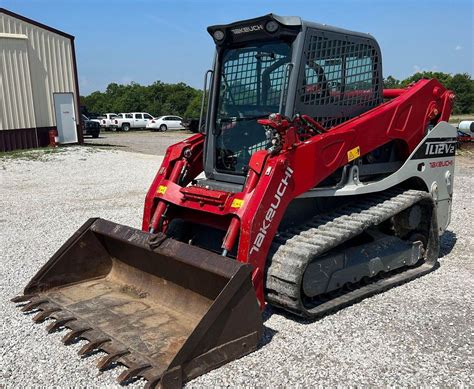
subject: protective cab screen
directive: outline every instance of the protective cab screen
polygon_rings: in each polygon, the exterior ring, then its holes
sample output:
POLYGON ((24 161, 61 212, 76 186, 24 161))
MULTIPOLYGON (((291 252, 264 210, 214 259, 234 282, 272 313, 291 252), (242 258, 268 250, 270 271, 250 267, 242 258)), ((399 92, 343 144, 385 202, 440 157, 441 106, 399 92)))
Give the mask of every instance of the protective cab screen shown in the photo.
MULTIPOLYGON (((286 92, 287 74, 288 69, 286 65, 291 61, 291 47, 287 43, 266 41, 239 48, 233 48, 225 50, 222 55, 222 59, 218 108, 216 119, 216 170, 223 172, 237 174, 245 174, 251 156, 254 152, 266 148, 267 142, 264 129, 257 123, 257 119, 278 111, 282 92, 286 92)), ((287 99, 283 95, 283 103, 287 99)))

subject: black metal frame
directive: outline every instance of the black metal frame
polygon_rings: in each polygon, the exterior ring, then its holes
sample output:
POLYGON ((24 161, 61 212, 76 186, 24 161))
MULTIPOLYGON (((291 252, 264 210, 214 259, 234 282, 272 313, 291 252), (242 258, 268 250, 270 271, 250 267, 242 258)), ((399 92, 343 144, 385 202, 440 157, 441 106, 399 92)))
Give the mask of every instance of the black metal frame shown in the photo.
POLYGON ((325 30, 318 28, 308 28, 305 37, 304 49, 301 54, 302 61, 298 71, 298 82, 295 97, 294 111, 302 114, 306 114, 314 118, 324 126, 330 128, 373 108, 382 102, 382 79, 380 50, 374 39, 325 30))

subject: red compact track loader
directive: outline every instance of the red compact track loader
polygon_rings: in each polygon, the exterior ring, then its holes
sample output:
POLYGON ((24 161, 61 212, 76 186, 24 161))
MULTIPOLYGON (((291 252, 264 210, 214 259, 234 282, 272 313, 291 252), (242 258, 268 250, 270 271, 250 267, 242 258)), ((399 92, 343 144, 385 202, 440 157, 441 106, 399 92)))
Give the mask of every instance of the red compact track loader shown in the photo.
POLYGON ((90 341, 79 352, 84 355, 99 349, 109 354, 98 363, 101 370, 118 363, 128 367, 118 379, 124 383, 142 376, 151 385, 176 386, 256 349, 263 330, 261 311, 269 304, 306 318, 315 318, 432 271, 437 265, 439 238, 449 224, 452 200, 456 130, 447 124, 455 95, 435 80, 421 80, 405 89, 383 90, 381 52, 375 39, 369 35, 271 14, 260 18, 207 28, 217 47, 213 69, 206 72, 201 119, 201 132, 169 148, 145 199, 142 231, 100 219, 91 219, 73 235, 27 285, 23 295, 13 299, 27 311, 39 309, 34 321, 50 319, 49 332, 65 327, 71 330, 64 338, 65 344, 80 338, 90 341))

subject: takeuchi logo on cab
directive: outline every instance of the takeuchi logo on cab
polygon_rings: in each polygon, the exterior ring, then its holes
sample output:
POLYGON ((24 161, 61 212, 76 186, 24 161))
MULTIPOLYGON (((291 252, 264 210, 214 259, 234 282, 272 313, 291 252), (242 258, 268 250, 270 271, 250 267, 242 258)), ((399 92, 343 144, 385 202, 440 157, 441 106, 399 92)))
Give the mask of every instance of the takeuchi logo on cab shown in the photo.
POLYGON ((259 24, 255 25, 249 26, 246 26, 234 29, 231 30, 234 35, 238 35, 238 34, 254 32, 258 31, 263 30, 263 25, 259 24))

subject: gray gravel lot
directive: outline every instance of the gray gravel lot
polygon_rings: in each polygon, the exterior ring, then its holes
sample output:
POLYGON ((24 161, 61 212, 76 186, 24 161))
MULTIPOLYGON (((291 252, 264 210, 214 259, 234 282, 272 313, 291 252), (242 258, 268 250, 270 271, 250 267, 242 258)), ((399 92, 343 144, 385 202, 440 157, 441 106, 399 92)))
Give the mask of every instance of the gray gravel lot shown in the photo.
MULTIPOLYGON (((474 159, 458 162, 455 184, 454 213, 449 231, 442 237, 442 255, 440 268, 429 275, 371 298, 310 324, 270 309, 265 313, 265 337, 262 347, 256 352, 191 381, 189 387, 240 385, 265 387, 307 385, 338 386, 360 385, 367 386, 397 385, 404 386, 474 386, 474 361, 472 353, 473 339, 474 265, 474 194, 474 159)), ((114 150, 72 147, 45 157, 24 159, 0 158, 0 310, 1 314, 0 341, 0 385, 112 387, 122 368, 113 369, 100 374, 94 366, 101 354, 82 359, 76 355, 84 341, 65 347, 60 340, 66 331, 48 335, 45 330, 47 323, 33 324, 30 315, 23 315, 8 299, 20 293, 26 283, 70 235, 89 217, 98 216, 135 227, 140 226, 145 193, 161 161, 161 157, 114 150)))
POLYGON ((168 147, 192 135, 192 132, 185 131, 152 132, 148 130, 141 130, 139 131, 131 131, 127 132, 119 131, 115 132, 107 131, 102 131, 99 138, 86 137, 84 138, 86 145, 101 146, 110 146, 122 149, 122 150, 155 155, 163 155, 168 147))

